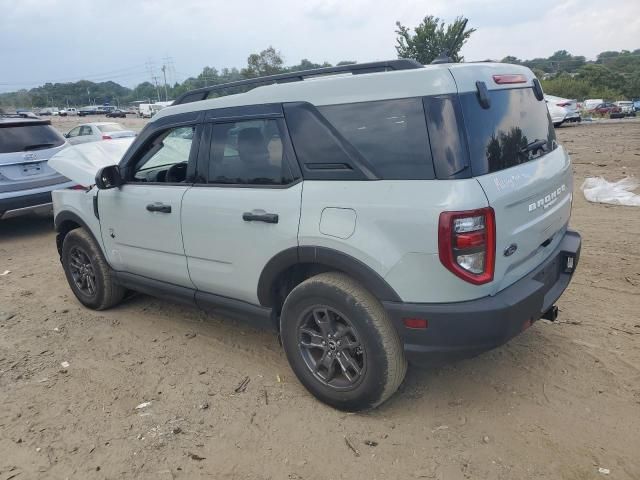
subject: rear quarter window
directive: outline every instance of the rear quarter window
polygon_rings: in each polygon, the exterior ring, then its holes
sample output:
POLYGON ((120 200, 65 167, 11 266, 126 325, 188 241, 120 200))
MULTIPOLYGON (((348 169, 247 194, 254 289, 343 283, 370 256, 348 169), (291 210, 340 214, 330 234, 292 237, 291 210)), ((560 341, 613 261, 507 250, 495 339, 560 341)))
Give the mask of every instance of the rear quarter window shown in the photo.
POLYGON ((384 179, 433 179, 434 175, 424 111, 421 98, 410 98, 326 106, 318 107, 318 111, 322 114, 344 139, 350 143, 369 163, 378 177, 384 179))
POLYGON ((97 126, 100 131, 104 133, 120 131, 123 131, 124 129, 121 125, 117 124, 110 124, 106 125, 99 125, 97 126))
POLYGON ((49 125, 36 124, 32 125, 0 126, 0 153, 9 153, 25 151, 33 151, 58 147, 64 144, 65 140, 54 128, 49 125))

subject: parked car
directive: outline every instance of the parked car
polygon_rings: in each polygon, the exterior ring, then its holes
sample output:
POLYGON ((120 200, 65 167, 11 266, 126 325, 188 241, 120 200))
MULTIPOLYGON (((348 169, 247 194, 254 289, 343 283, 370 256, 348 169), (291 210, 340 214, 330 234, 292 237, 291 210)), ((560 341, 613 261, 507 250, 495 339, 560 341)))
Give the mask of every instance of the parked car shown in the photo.
POLYGON ((634 110, 635 111, 637 112, 640 111, 640 100, 633 100, 634 110))
POLYGON ((581 122, 581 117, 577 105, 577 101, 574 99, 567 99, 550 95, 545 95, 545 101, 554 126, 558 127, 566 122, 581 122))
POLYGON ((134 131, 126 129, 120 124, 113 122, 97 122, 78 125, 64 135, 70 144, 75 145, 103 140, 110 140, 118 138, 129 138, 134 137, 138 134, 134 131))
POLYGON ((592 108, 589 112, 593 114, 603 115, 607 115, 611 118, 623 118, 624 116, 620 107, 619 107, 613 103, 609 102, 604 102, 599 104, 592 108))
POLYGON ((634 106, 634 102, 632 101, 617 101, 613 103, 620 108, 621 112, 624 116, 634 117, 636 116, 634 106))
POLYGON ((106 113, 106 117, 111 118, 126 118, 126 112, 123 110, 119 109, 115 109, 106 113))
POLYGON ((29 112, 21 114, 0 114, 0 220, 33 212, 50 212, 52 208, 51 197, 51 190, 71 187, 75 184, 48 166, 47 160, 67 146, 65 140, 50 124, 50 120, 39 118, 29 112))
POLYGON ((287 357, 300 382, 318 399, 342 410, 360 410, 377 406, 394 393, 404 377, 407 364, 478 353, 497 346, 526 329, 541 317, 554 320, 558 311, 554 304, 572 279, 580 254, 581 236, 568 228, 573 192, 572 166, 566 150, 558 144, 538 80, 528 68, 507 64, 471 63, 425 66, 408 59, 327 68, 231 83, 186 93, 171 106, 158 112, 136 139, 80 145, 51 159, 52 167, 91 189, 87 192, 54 192, 56 238, 63 269, 76 299, 89 308, 103 310, 121 302, 129 288, 257 322, 278 331, 287 357), (207 99, 239 85, 256 87, 244 93, 207 99))
POLYGON ((63 109, 62 109, 59 111, 59 115, 62 116, 77 115, 78 113, 77 109, 73 107, 68 107, 63 109))
POLYGON ((38 115, 41 116, 54 116, 59 114, 59 110, 57 108, 53 107, 45 107, 47 108, 42 108, 38 111, 38 115))
POLYGON ((106 114, 113 111, 117 109, 115 106, 109 105, 104 105, 102 106, 97 106, 96 109, 99 114, 106 114))
POLYGON ((95 115, 99 113, 96 106, 86 106, 79 109, 78 110, 78 116, 82 117, 85 116, 91 115, 95 115))

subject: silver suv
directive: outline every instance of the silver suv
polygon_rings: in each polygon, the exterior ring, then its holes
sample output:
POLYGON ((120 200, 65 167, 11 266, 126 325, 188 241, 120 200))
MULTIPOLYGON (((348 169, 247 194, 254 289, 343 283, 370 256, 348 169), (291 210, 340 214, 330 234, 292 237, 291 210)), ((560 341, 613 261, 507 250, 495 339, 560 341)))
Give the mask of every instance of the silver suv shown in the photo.
POLYGON ((0 114, 0 220, 32 212, 50 212, 52 206, 51 191, 55 189, 71 187, 73 183, 48 166, 47 161, 55 154, 68 145, 63 137, 50 125, 50 121, 25 114, 0 114))
POLYGON ((428 364, 436 360, 472 355, 500 345, 541 318, 556 319, 555 303, 570 281, 579 259, 581 236, 568 229, 572 200, 572 170, 568 154, 557 142, 539 83, 529 69, 513 65, 483 63, 422 66, 406 59, 315 70, 242 81, 188 92, 154 117, 137 138, 75 147, 51 160, 51 166, 88 187, 86 192, 54 192, 55 226, 62 265, 73 292, 84 305, 99 310, 120 303, 128 289, 185 302, 226 315, 236 315, 276 329, 294 373, 313 395, 336 408, 353 411, 377 406, 393 394, 405 376, 407 362, 428 364))

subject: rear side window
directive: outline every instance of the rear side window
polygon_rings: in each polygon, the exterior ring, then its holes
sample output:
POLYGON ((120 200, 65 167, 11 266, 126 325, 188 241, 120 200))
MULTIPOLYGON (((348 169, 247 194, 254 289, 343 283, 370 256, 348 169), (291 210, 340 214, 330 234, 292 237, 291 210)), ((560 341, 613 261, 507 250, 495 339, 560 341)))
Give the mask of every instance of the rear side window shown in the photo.
POLYGON ((424 111, 421 98, 402 99, 345 104, 318 107, 319 111, 331 124, 360 154, 373 168, 376 175, 382 179, 433 179, 434 175, 424 111))
POLYGON ((20 126, 10 126, 4 127, 0 126, 0 153, 8 153, 26 151, 32 151, 58 147, 64 144, 65 140, 58 132, 49 125, 22 125, 20 126))
POLYGON ((126 130, 119 124, 108 124, 106 125, 98 125, 98 129, 102 132, 104 133, 120 131, 126 130))
POLYGON ((208 183, 221 184, 268 185, 286 185, 294 181, 287 162, 283 146, 281 127, 276 119, 258 119, 216 124, 212 128, 212 137, 207 177, 208 183))
POLYGON ((556 148, 556 137, 545 102, 536 99, 532 88, 489 90, 490 107, 484 110, 478 100, 475 92, 466 93, 459 95, 467 135, 472 172, 474 176, 478 176, 512 167, 540 157, 556 148), (541 148, 530 149, 533 145, 541 145, 541 148))

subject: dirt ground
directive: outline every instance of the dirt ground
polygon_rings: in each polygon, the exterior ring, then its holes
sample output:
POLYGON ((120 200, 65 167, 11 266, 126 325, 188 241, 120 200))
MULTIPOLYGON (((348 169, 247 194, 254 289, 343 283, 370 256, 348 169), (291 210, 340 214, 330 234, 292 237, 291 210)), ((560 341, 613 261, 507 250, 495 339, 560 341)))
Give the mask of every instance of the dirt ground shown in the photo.
MULTIPOLYGON (((586 176, 604 175, 609 180, 640 174, 640 121, 624 120, 558 128, 559 139, 571 152, 577 177, 572 224, 584 236, 581 263, 572 284, 559 302, 560 316, 556 323, 541 321, 503 347, 469 360, 431 370, 411 368, 399 392, 377 410, 362 414, 342 414, 314 400, 293 376, 275 335, 162 300, 140 295, 109 311, 94 312, 80 306, 69 289, 57 258, 51 218, 18 218, 0 223, 0 272, 12 271, 0 278, 0 350, 0 480, 45 478, 50 479, 128 478, 145 479, 403 479, 407 478, 464 479, 640 479, 640 208, 588 204, 578 188, 586 176), (248 377, 246 389, 236 389, 248 377)), ((63 131, 77 120, 54 120, 63 131)), ((127 124, 141 126, 142 120, 126 120, 127 124)))

